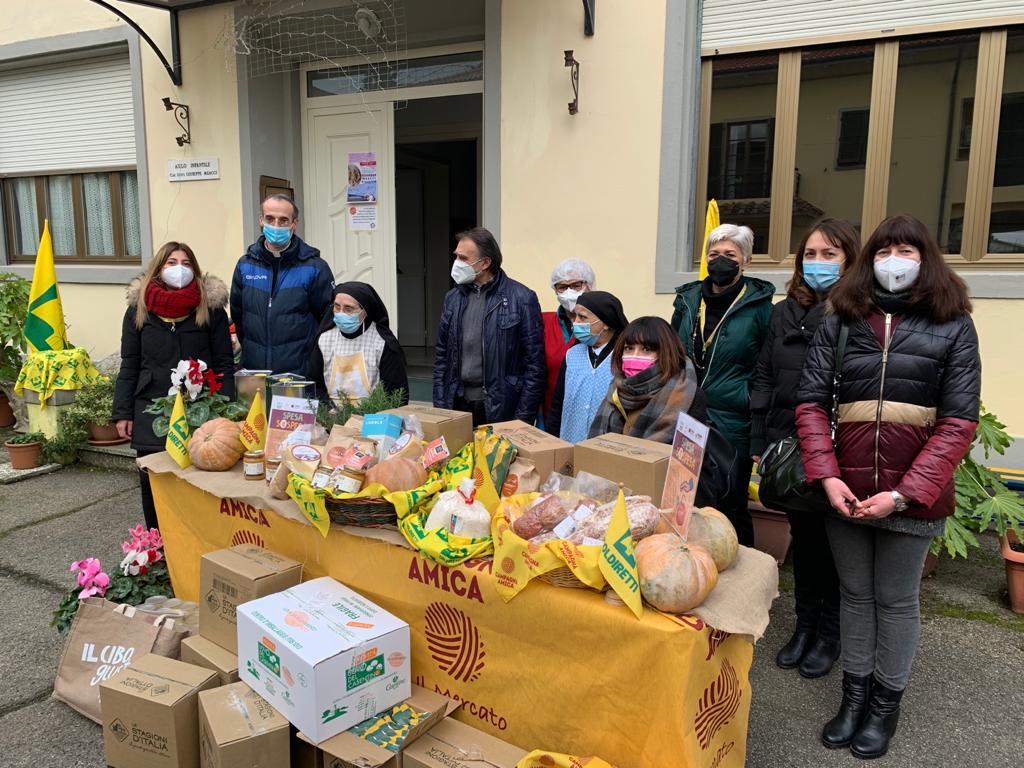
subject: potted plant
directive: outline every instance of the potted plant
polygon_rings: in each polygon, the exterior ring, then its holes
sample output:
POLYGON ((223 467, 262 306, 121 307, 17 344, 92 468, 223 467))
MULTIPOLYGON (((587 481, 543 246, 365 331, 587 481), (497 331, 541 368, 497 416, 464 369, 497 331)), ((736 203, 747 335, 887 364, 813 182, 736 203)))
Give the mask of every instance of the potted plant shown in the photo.
POLYGON ((1016 613, 1024 614, 1024 541, 1012 530, 1008 530, 1006 534, 1001 541, 1001 548, 1006 570, 1010 607, 1016 613))
POLYGON ((5 442, 5 446, 9 452, 12 468, 19 470, 32 469, 40 466, 43 447, 46 441, 44 435, 38 432, 31 432, 23 434, 16 435, 5 442))
POLYGON ((111 377, 101 376, 95 381, 77 391, 75 401, 65 411, 67 425, 81 431, 90 444, 99 445, 109 445, 125 442, 126 439, 119 436, 115 425, 112 421, 113 400, 115 382, 111 377))
POLYGON ((233 421, 242 421, 246 416, 249 408, 244 403, 232 400, 218 392, 222 385, 217 379, 223 374, 214 374, 203 360, 181 360, 176 368, 172 369, 170 378, 171 386, 167 396, 154 399, 144 412, 156 415, 152 427, 154 434, 162 439, 168 434, 173 407, 178 394, 182 393, 186 419, 189 427, 193 429, 214 418, 223 417, 233 421))
POLYGON ((30 282, 11 273, 0 273, 0 427, 8 427, 13 425, 15 421, 8 394, 19 374, 22 363, 22 355, 27 346, 23 332, 23 328, 27 313, 30 282))
POLYGON ((58 420, 58 434, 46 440, 42 450, 42 458, 48 464, 59 464, 65 467, 74 463, 78 460, 78 452, 85 441, 86 429, 79 427, 75 427, 69 424, 65 414, 61 414, 58 420))

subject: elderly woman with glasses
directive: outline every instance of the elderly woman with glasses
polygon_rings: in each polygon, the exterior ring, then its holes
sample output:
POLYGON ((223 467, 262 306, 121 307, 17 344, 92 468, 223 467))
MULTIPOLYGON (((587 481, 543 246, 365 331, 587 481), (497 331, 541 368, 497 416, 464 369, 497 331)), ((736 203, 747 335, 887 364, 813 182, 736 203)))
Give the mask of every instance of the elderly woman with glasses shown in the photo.
POLYGON ((567 352, 576 342, 572 332, 577 299, 584 293, 596 289, 596 277, 592 268, 584 261, 577 259, 566 259, 557 265, 551 275, 551 284, 559 305, 556 311, 542 313, 547 379, 542 415, 545 424, 549 418, 553 397, 567 352))

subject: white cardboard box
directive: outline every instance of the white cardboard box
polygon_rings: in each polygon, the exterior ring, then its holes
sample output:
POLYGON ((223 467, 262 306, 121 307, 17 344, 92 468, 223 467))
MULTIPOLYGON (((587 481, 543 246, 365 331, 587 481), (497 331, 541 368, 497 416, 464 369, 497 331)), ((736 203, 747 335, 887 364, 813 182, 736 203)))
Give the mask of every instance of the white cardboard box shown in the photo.
POLYGON ((331 578, 324 576, 238 606, 238 658, 240 678, 267 700, 316 744, 410 697, 411 693, 411 665, 409 625, 331 578))

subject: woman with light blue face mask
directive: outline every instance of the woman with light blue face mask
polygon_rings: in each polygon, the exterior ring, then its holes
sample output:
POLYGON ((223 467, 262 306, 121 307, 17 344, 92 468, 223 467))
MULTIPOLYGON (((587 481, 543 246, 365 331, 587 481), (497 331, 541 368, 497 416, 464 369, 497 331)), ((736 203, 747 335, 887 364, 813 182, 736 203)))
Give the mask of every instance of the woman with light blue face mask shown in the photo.
POLYGON ((408 381, 404 352, 389 327, 389 317, 383 302, 371 285, 359 282, 349 282, 336 285, 332 306, 322 321, 307 371, 309 379, 317 383, 317 392, 321 399, 329 397, 336 403, 346 400, 354 401, 364 398, 379 384, 388 392, 404 391, 403 403, 408 401, 408 381))
MULTIPOLYGON (((837 219, 822 219, 805 234, 795 252, 796 262, 786 297, 773 307, 768 333, 759 359, 750 400, 752 413, 751 452, 755 461, 775 442, 796 433, 795 412, 797 391, 809 344, 824 315, 829 292, 858 256, 860 249, 860 236, 849 222, 837 219)), ((792 553, 793 557, 797 622, 794 634, 777 654, 776 663, 784 669, 798 669, 802 677, 818 678, 830 670, 839 652, 839 602, 838 579, 821 517, 793 510, 779 510, 787 513, 793 537, 792 553)))

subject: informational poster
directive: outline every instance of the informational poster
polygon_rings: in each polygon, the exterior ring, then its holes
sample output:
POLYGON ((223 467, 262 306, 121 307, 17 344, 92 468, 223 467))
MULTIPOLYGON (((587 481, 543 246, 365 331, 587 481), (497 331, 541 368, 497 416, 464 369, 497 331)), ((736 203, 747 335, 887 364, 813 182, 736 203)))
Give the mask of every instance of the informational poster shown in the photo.
POLYGON ((316 420, 316 403, 302 398, 275 396, 272 401, 268 424, 265 454, 268 458, 279 458, 282 452, 282 445, 289 436, 297 432, 304 433, 304 437, 299 442, 308 442, 312 437, 312 429, 316 420))
POLYGON ((668 522, 682 538, 686 538, 689 520, 694 505, 704 453, 710 429, 685 413, 681 412, 678 417, 662 498, 662 507, 669 510, 668 522))
POLYGON ((378 208, 376 204, 368 205, 349 206, 350 229, 354 231, 371 231, 376 230, 378 223, 378 208))
POLYGON ((347 201, 351 203, 376 203, 378 199, 377 168, 376 152, 348 152, 348 178, 347 201))

